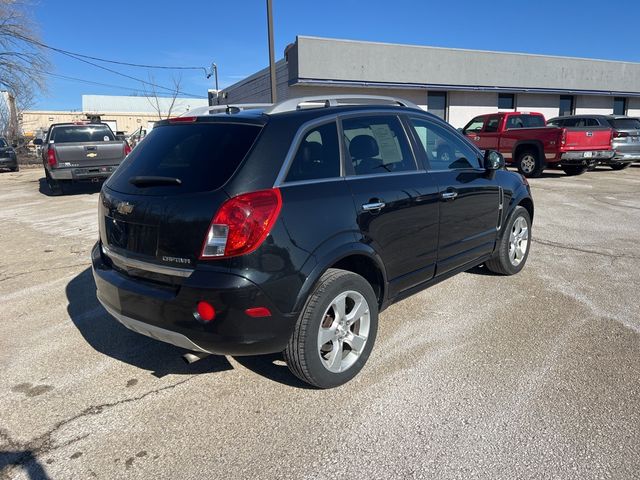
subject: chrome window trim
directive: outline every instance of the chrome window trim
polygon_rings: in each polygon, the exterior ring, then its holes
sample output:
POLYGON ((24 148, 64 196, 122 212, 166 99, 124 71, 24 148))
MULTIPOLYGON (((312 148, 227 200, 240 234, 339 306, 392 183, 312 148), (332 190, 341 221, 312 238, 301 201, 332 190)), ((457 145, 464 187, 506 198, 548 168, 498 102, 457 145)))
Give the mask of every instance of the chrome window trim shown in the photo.
POLYGON ((342 176, 338 177, 334 177, 318 179, 313 179, 287 182, 279 186, 280 189, 284 188, 297 186, 302 185, 308 185, 313 184, 326 183, 345 180, 346 179, 342 176))
MULTIPOLYGON (((295 134, 280 170, 274 184, 274 188, 294 183, 296 182, 286 182, 285 180, 293 160, 302 140, 303 136, 310 130, 315 127, 334 121, 337 129, 338 141, 340 144, 340 132, 337 126, 337 114, 330 114, 310 120, 301 125, 295 134)), ((342 167, 342 161, 340 165, 341 177, 343 176, 342 167)), ((321 181, 325 179, 317 179, 321 181)))
POLYGON ((345 181, 352 181, 361 179, 374 178, 385 178, 393 176, 412 175, 428 173, 423 169, 421 170, 405 171, 395 172, 391 172, 380 174, 379 173, 362 175, 352 175, 345 177, 345 181))
POLYGON ((194 269, 177 267, 167 266, 130 258, 115 252, 102 243, 101 247, 104 254, 110 258, 114 259, 128 267, 135 268, 141 270, 162 274, 187 278, 194 272, 194 269))

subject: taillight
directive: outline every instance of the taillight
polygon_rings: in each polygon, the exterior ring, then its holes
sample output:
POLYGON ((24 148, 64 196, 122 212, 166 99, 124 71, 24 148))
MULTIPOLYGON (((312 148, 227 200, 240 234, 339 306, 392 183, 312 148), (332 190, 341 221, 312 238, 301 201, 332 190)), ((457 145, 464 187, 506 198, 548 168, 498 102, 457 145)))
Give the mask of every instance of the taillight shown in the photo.
POLYGON ((279 188, 275 188, 238 195, 228 200, 222 205, 214 217, 205 238, 200 258, 205 259, 231 257, 249 253, 257 249, 268 235, 276 221, 282 206, 282 200, 279 188))
POLYGON ((628 137, 630 133, 626 132, 622 132, 613 130, 613 138, 619 138, 628 137))
POLYGON ((57 164, 57 159, 55 153, 55 151, 53 147, 49 147, 47 155, 48 155, 48 163, 51 167, 55 167, 57 164))
POLYGON ((190 116, 188 117, 177 117, 169 118, 169 123, 191 123, 196 122, 196 121, 198 117, 194 116, 190 116))
POLYGON ((124 149, 124 153, 125 157, 130 153, 132 149, 131 148, 128 143, 125 143, 124 149))
POLYGON ((561 146, 565 146, 566 142, 567 133, 566 129, 563 128, 562 130, 561 139, 561 146))

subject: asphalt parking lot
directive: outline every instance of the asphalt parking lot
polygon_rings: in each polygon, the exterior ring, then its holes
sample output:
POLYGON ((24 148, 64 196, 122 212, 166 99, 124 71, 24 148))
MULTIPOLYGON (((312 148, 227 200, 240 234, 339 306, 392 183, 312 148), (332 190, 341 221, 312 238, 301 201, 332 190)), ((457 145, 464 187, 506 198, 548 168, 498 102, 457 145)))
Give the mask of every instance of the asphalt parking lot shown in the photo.
POLYGON ((536 204, 532 248, 526 270, 514 277, 492 276, 481 268, 457 276, 392 307, 382 314, 377 343, 367 366, 350 384, 328 391, 311 390, 293 377, 278 356, 248 358, 210 357, 188 367, 181 359, 181 350, 129 331, 107 315, 96 300, 88 253, 97 236, 96 188, 80 188, 72 195, 51 198, 44 193, 41 168, 0 175, 0 475, 9 478, 365 478, 472 478, 495 479, 532 478, 637 478, 640 471, 640 271, 640 165, 618 173, 604 168, 575 178, 552 172, 530 182, 536 204))

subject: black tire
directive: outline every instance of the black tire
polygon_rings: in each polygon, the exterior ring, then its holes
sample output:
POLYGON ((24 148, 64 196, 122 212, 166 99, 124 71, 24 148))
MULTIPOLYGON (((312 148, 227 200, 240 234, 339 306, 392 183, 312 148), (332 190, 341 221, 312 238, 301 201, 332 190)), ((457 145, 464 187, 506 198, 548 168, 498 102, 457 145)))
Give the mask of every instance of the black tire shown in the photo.
POLYGON ((540 177, 545 167, 545 162, 540 156, 539 152, 533 149, 528 149, 520 152, 517 157, 516 163, 519 173, 528 178, 535 178, 540 177))
POLYGON ((517 206, 511 215, 500 239, 493 257, 484 264, 491 271, 503 275, 513 275, 519 272, 524 266, 527 260, 531 244, 531 219, 528 211, 521 206, 517 206), (513 263, 510 257, 510 250, 511 236, 517 223, 520 218, 525 220, 528 231, 526 249, 522 258, 517 264, 513 263))
POLYGON ((580 175, 586 172, 589 168, 589 166, 585 165, 563 165, 561 167, 565 174, 569 176, 573 176, 580 175))
POLYGON ((52 178, 48 170, 45 169, 45 174, 47 186, 49 187, 50 193, 53 196, 58 196, 63 194, 63 188, 62 183, 52 178))
POLYGON ((11 172, 17 172, 19 171, 19 167, 17 164, 16 166, 11 168, 11 172))
MULTIPOLYGON (((337 269, 329 269, 323 274, 310 295, 298 319, 284 354, 285 361, 294 375, 305 382, 319 388, 332 388, 346 383, 358 374, 368 359, 376 338, 378 322, 378 301, 370 284, 361 276, 351 272, 337 269), (323 362, 318 340, 322 322, 329 320, 331 324, 336 324, 329 314, 332 302, 344 292, 354 292, 362 296, 368 305, 369 319, 369 326, 363 348, 352 365, 345 370, 338 373, 331 372, 323 362)), ((352 354, 349 344, 345 343, 345 355, 341 349, 340 358, 352 354)), ((350 334, 361 327, 360 320, 347 329, 350 334)), ((345 312, 350 313, 346 307, 345 312)))
POLYGON ((610 164, 610 166, 613 170, 617 171, 622 170, 628 168, 631 164, 631 162, 627 162, 625 163, 619 162, 621 163, 614 163, 610 164))

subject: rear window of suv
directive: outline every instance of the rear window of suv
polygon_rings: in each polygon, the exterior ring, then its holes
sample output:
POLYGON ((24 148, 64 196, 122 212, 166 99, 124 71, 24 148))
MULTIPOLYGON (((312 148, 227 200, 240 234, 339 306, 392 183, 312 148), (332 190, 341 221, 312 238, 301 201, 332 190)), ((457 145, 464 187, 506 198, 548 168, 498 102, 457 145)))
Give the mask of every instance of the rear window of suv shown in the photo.
POLYGON ((50 142, 59 143, 86 142, 115 141, 115 138, 110 128, 105 125, 97 125, 77 126, 71 125, 69 126, 63 126, 55 127, 51 133, 50 142))
POLYGON ((260 126, 244 124, 218 123, 196 123, 184 125, 168 125, 155 127, 136 147, 127 157, 108 181, 108 187, 119 192, 153 195, 157 194, 166 195, 192 193, 215 190, 226 183, 249 151, 261 130, 260 126), (180 185, 137 187, 128 182, 131 177, 166 177, 180 179, 180 185))
POLYGON ((633 118, 624 118, 620 119, 614 119, 610 121, 613 128, 620 130, 640 130, 640 120, 633 118))

